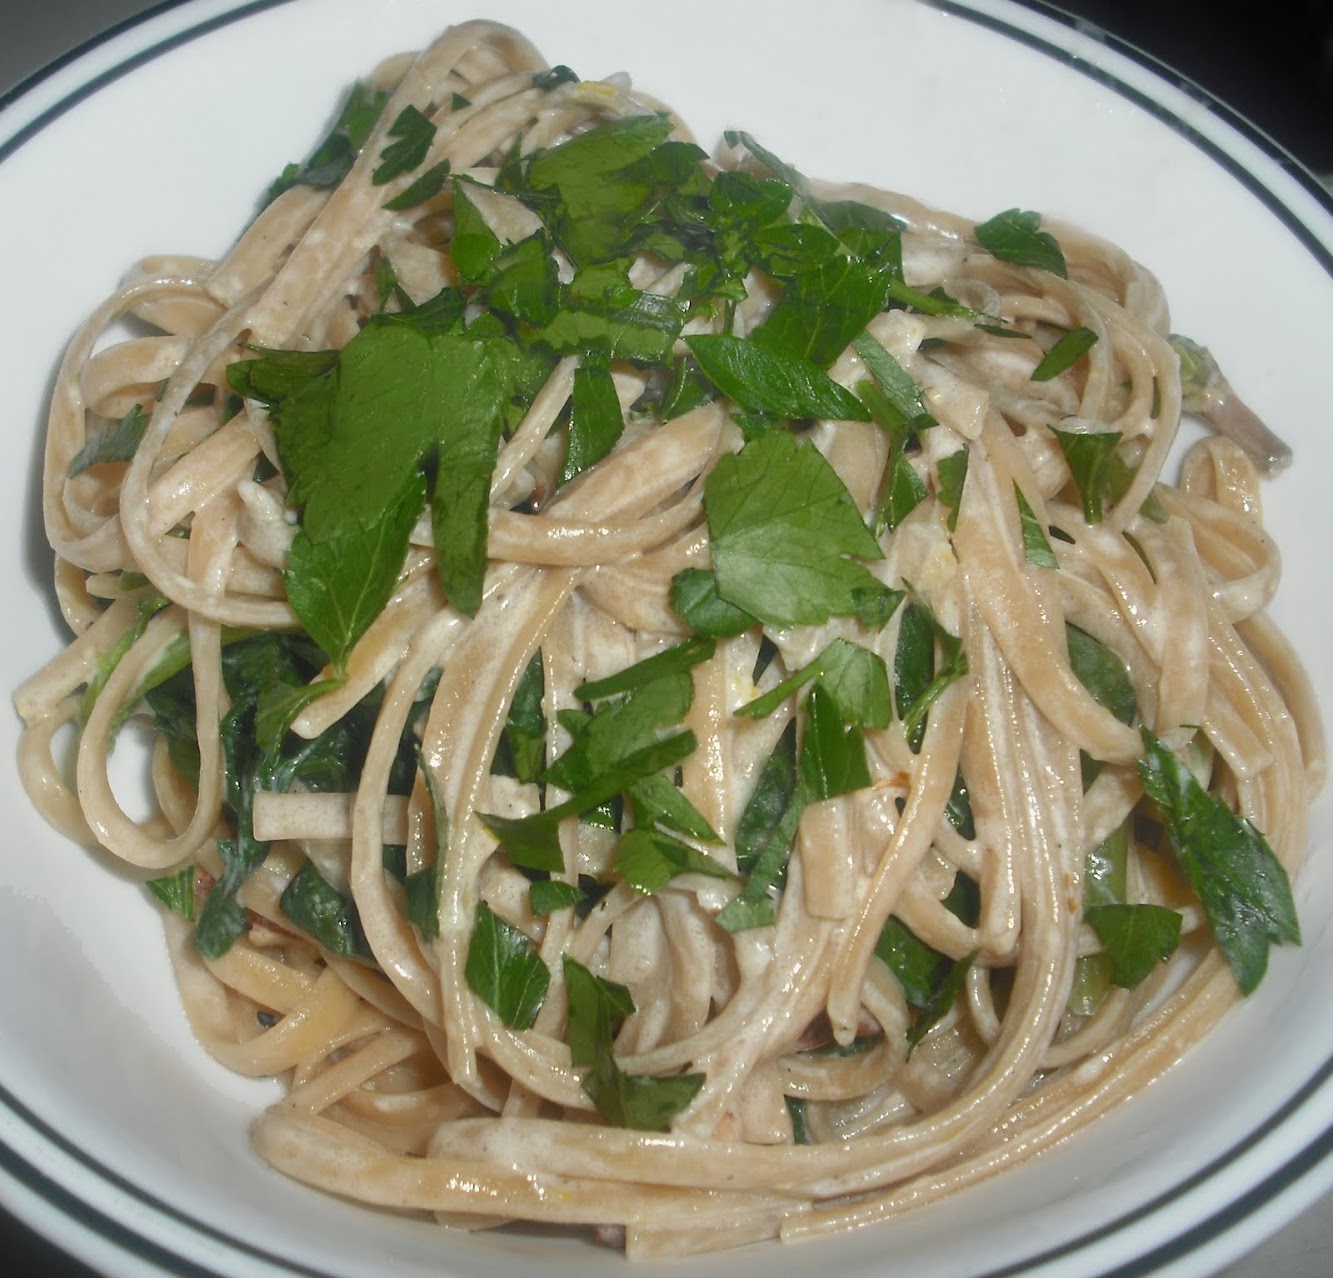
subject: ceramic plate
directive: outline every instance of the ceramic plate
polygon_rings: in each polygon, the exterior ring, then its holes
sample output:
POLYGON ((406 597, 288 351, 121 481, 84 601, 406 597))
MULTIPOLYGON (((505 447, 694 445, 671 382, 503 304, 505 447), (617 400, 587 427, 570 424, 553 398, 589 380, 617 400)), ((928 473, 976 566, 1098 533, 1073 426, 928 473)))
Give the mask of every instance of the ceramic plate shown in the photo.
MULTIPOLYGON (((1333 614, 1327 569, 1333 550, 1324 467, 1333 467, 1326 406, 1333 403, 1333 211, 1319 184, 1215 104, 1159 77, 1147 63, 1037 9, 993 0, 930 4, 912 0, 675 0, 669 5, 499 0, 484 11, 523 28, 550 58, 593 78, 627 68, 640 86, 673 104, 707 144, 739 125, 808 173, 891 186, 980 219, 1016 204, 1075 221, 1117 240, 1164 280, 1177 328, 1208 342, 1243 395, 1295 445, 1297 464, 1267 488, 1268 519, 1285 555, 1277 613, 1309 661, 1324 707, 1333 707, 1333 614)), ((0 850, 0 1200, 98 1268, 113 1274, 542 1275, 553 1278, 622 1271, 625 1261, 581 1242, 520 1233, 471 1236, 346 1205, 282 1179, 250 1154, 247 1121, 275 1095, 271 1085, 235 1078, 203 1057, 180 1016, 156 917, 139 887, 46 830, 5 767, 0 802, 9 833, 0 850)), ((36 506, 44 400, 62 344, 133 259, 155 251, 219 254, 250 215, 268 180, 320 136, 343 89, 384 54, 415 46, 481 8, 447 0, 194 0, 123 29, 31 85, 0 112, 0 221, 6 253, 2 357, 10 457, 5 473, 3 680, 11 689, 63 643, 36 506)), ((764 1247, 708 1260, 705 1271, 740 1278, 812 1266, 846 1275, 884 1271, 967 1275, 1211 1272, 1276 1228, 1333 1182, 1333 1025, 1323 994, 1333 983, 1333 803, 1325 796, 1313 814, 1313 858, 1296 886, 1306 944, 1277 952, 1262 989, 1145 1094, 1047 1155, 957 1197, 856 1235, 782 1250, 764 1247)), ((12 757, 18 721, 4 719, 5 756, 12 757)))

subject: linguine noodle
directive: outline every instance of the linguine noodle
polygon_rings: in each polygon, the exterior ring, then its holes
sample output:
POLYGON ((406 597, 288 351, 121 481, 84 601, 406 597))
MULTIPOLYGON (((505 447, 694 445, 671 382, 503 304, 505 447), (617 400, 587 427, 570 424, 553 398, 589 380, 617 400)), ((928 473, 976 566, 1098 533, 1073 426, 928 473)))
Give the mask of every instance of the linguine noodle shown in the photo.
POLYGON ((929 420, 895 422, 872 393, 864 420, 756 410, 716 386, 675 412, 664 385, 699 336, 756 334, 779 304, 775 278, 751 266, 741 293, 693 307, 694 269, 646 242, 629 274, 638 299, 673 299, 688 311, 664 361, 616 353, 604 362, 625 429, 605 453, 569 475, 585 350, 557 348, 503 427, 490 471, 483 584, 476 608, 448 596, 430 518, 421 512, 383 606, 341 655, 320 654, 284 724, 285 739, 355 771, 331 787, 306 775, 238 797, 229 660, 260 636, 303 639, 304 605, 289 586, 312 508, 291 494, 286 409, 235 376, 268 352, 341 352, 368 324, 415 313, 462 280, 461 190, 502 249, 541 231, 542 206, 505 193, 505 169, 600 127, 661 112, 620 79, 590 84, 555 73, 517 32, 481 21, 454 27, 418 56, 391 59, 366 82, 383 102, 337 182, 287 184, 219 262, 167 256, 142 260, 71 342, 52 395, 41 499, 71 644, 18 690, 23 784, 52 826, 141 870, 154 884, 184 1008, 204 1049, 239 1074, 282 1077, 286 1095, 255 1122, 254 1147, 276 1169, 328 1192, 473 1228, 526 1220, 592 1228, 636 1257, 674 1255, 860 1226, 950 1193, 1053 1145, 1144 1086, 1217 1022, 1244 985, 1146 787, 1150 737, 1294 873, 1306 849, 1306 811, 1326 772, 1319 713, 1298 659, 1266 614, 1281 568, 1260 516, 1264 447, 1212 433, 1191 447, 1176 485, 1163 477, 1189 393, 1157 280, 1118 249, 1073 227, 1043 222, 1062 250, 1065 274, 984 249, 972 222, 883 191, 808 183, 741 141, 705 167, 791 183, 790 225, 813 228, 828 205, 890 215, 902 251, 901 288, 827 364, 828 379, 855 393, 896 367, 929 420), (879 543, 864 572, 892 613, 749 624, 697 646, 678 728, 694 747, 657 770, 703 823, 654 826, 681 866, 651 884, 627 870, 626 835, 651 824, 629 784, 559 820, 556 868, 532 864, 507 830, 577 794, 559 763, 595 710, 589 687, 698 638, 672 584, 715 567, 718 473, 777 431, 812 445, 879 543), (805 791, 777 873, 761 883, 749 840, 755 801, 791 742, 811 756, 820 674, 791 689, 768 714, 735 712, 813 665, 839 640, 875 657, 893 685, 884 716, 843 717, 838 736, 864 747, 862 780, 805 791), (1089 919, 1115 846, 1118 907, 1159 906, 1180 933, 1134 982, 1107 977, 1110 943, 1089 919), (485 927, 544 971, 535 1005, 520 1015, 476 972, 485 927), (151 815, 134 814, 112 780, 111 752, 151 723, 151 815), (497 765, 536 674, 540 776, 497 765), (1116 466, 1092 513, 1069 443, 1114 434, 1116 466), (434 127, 427 149, 402 174, 375 178, 409 106, 434 127), (313 872, 355 944, 335 945, 291 905, 313 872), (610 1002, 606 1053, 588 1055, 575 980, 610 1002), (1032 375, 1059 335, 1080 330, 1092 344, 1047 380, 1032 375), (1110 685, 1132 695, 1124 714, 1078 654, 1114 659, 1110 685), (131 454, 87 450, 127 421, 142 428, 131 454), (450 179, 405 207, 385 207, 433 168, 450 179), (170 690, 186 697, 188 725, 162 726, 170 690), (238 918, 226 945, 202 938, 205 920, 238 918), (67 725, 77 730, 72 778, 58 748, 67 725), (734 926, 737 901, 759 910, 759 926, 734 926), (914 652, 932 690, 908 688, 914 652), (931 960, 923 990, 904 954, 931 960), (263 853, 238 871, 247 839, 263 853))

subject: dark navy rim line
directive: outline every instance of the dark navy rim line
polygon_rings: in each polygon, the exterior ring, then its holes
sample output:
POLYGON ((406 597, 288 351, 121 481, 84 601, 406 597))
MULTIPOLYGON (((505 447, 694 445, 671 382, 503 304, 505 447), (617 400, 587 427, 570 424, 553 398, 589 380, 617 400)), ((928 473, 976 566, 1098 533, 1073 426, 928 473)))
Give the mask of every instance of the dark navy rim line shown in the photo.
MULTIPOLYGON (((0 143, 0 163, 55 120, 105 87, 137 68, 174 49, 250 15, 283 4, 288 0, 250 0, 233 9, 173 35, 153 45, 129 55, 117 64, 80 85, 0 143)), ((117 24, 59 57, 0 97, 0 111, 43 83, 58 71, 115 37, 155 17, 184 6, 189 0, 164 0, 159 4, 117 24)))
MULTIPOLYGON (((1324 273, 1333 278, 1333 252, 1273 190, 1218 143, 1185 121, 1170 107, 1116 76, 1114 71, 1096 65, 1037 34, 968 7, 967 0, 919 0, 933 8, 995 32, 1067 66, 1127 100, 1167 126, 1206 155, 1260 201, 1316 260, 1324 273)), ((1151 73, 1156 79, 1186 95, 1269 158, 1329 212, 1333 214, 1333 193, 1285 148, 1214 94, 1170 66, 1126 41, 1043 0, 1007 0, 1012 4, 1057 22, 1068 30, 1094 30, 1106 47, 1151 73)))
MULTIPOLYGON (((94 1208, 0 1142, 0 1170, 22 1185, 73 1222, 123 1252, 132 1255, 180 1278, 225 1278, 220 1272, 205 1268, 182 1257, 94 1208)), ((8 1095, 0 1092, 7 1107, 16 1108, 8 1095)), ((18 1107, 18 1116, 28 1122, 32 1119, 18 1107)))
MULTIPOLYGON (((1275 193, 1219 146, 1151 96, 1040 36, 950 0, 922 0, 933 7, 986 28, 1069 66, 1145 110, 1204 152, 1260 200, 1333 278, 1333 255, 1275 193)), ((1333 1153, 1333 1130, 1330 1126, 1255 1186, 1179 1237, 1101 1277, 1120 1278, 1148 1274, 1216 1240, 1268 1204, 1333 1153)), ((1328 1061, 1267 1120, 1204 1168, 1142 1206, 1063 1245, 986 1274, 983 1278, 1005 1278, 1073 1255, 1148 1217, 1200 1186, 1283 1125, 1333 1077, 1333 1060, 1328 1061)), ((123 1250, 187 1278, 217 1278, 217 1274, 136 1233, 89 1205, 0 1141, 0 1167, 53 1208, 123 1250)), ((0 1102, 43 1140, 127 1196, 207 1238, 292 1273, 317 1278, 321 1273, 266 1251, 185 1214, 100 1164, 0 1086, 0 1102)), ((288 0, 253 0, 134 53, 74 90, 0 144, 0 162, 60 116, 121 76, 173 49, 249 15, 284 4, 288 0)), ((1132 45, 1099 30, 1106 45, 1192 97, 1275 161, 1326 208, 1333 212, 1333 195, 1272 139, 1207 91, 1132 45)), ((0 97, 1 110, 95 47, 159 14, 181 7, 188 0, 166 0, 79 46, 0 97)), ((1010 0, 1015 6, 1043 14, 1072 29, 1082 22, 1040 0, 1010 0)))
MULTIPOLYGON (((236 1234, 213 1225, 151 1193, 87 1153, 80 1146, 32 1110, 7 1088, 0 1084, 0 1104, 47 1144, 119 1193, 209 1241, 300 1278, 329 1278, 327 1271, 310 1267, 252 1243, 236 1234)), ((0 1171, 5 1171, 52 1207, 92 1232, 104 1237, 118 1249, 136 1255, 168 1273, 186 1278, 225 1278, 226 1271, 215 1271, 162 1244, 138 1233, 69 1190, 0 1139, 0 1171)))

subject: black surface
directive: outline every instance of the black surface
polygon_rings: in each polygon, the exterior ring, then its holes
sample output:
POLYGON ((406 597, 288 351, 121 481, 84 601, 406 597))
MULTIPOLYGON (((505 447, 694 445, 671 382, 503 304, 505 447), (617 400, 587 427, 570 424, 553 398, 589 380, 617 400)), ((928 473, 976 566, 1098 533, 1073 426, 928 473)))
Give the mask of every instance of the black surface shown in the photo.
MULTIPOLYGON (((1058 9, 1092 23, 1160 60, 1173 72, 1194 82, 1230 105, 1318 175, 1333 177, 1333 0, 1066 0, 1058 6, 1031 5, 1058 9)), ((0 1212, 0 1274, 8 1278, 95 1278, 93 1272, 49 1244, 8 1214, 0 1212)), ((135 7, 118 4, 114 13, 89 3, 73 4, 66 0, 43 0, 48 5, 69 11, 69 22, 60 24, 66 40, 53 44, 47 31, 31 36, 32 61, 15 72, 24 75, 44 59, 58 55, 135 7)), ((0 19, 0 39, 10 43, 11 54, 39 27, 26 0, 18 13, 8 9, 0 19)))

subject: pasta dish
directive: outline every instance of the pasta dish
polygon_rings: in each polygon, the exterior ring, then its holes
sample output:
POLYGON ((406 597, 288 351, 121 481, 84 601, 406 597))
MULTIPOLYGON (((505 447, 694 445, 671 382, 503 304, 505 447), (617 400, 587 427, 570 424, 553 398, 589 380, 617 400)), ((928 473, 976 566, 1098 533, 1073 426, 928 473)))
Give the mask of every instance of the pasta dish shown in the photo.
POLYGON ((882 190, 816 181, 744 131, 706 153, 672 112, 619 77, 586 82, 508 28, 478 20, 377 68, 347 94, 330 135, 278 177, 225 257, 142 259, 74 337, 53 387, 41 495, 69 645, 16 692, 23 785, 54 828, 134 869, 159 907, 182 1003, 199 1043, 229 1069, 285 1082, 252 1131, 259 1156, 296 1180, 347 1198, 477 1229, 517 1221, 579 1227, 641 1259, 869 1225, 972 1184, 1061 1141, 1158 1076, 1264 977, 1271 947, 1301 941, 1291 887, 1326 764, 1319 712, 1299 659, 1268 615, 1281 560, 1262 523, 1260 478, 1290 459, 1197 343, 1173 333, 1158 280, 1111 243, 1027 209, 967 219, 882 190), (146 806, 112 763, 139 750, 150 781, 146 806))

